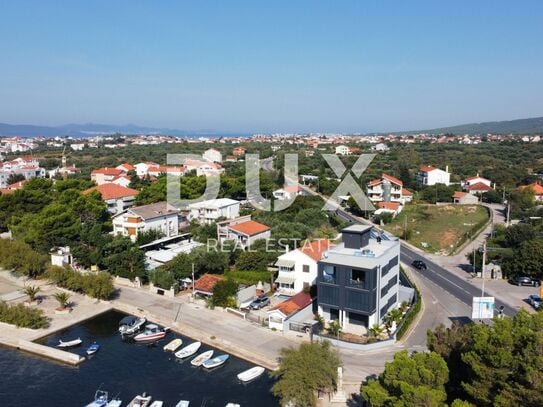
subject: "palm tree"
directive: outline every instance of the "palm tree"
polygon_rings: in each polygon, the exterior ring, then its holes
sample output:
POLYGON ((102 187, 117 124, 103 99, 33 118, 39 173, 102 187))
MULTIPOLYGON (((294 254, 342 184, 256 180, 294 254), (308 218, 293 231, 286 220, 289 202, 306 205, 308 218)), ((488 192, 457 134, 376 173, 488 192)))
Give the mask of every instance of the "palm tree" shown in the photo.
POLYGON ((402 312, 398 309, 396 308, 392 310, 385 316, 385 320, 387 328, 391 328, 394 322, 395 323, 399 323, 402 317, 402 312))
POLYGON ((27 286, 22 290, 24 294, 26 294, 29 298, 29 302, 34 302, 36 299, 37 293, 40 292, 40 287, 31 285, 32 286, 27 286))
POLYGON ((381 325, 377 324, 374 324, 368 331, 372 337, 378 338, 384 333, 384 329, 381 325))
POLYGON ((61 309, 65 309, 67 308, 69 304, 70 294, 69 294, 65 292, 58 292, 54 294, 54 298, 58 301, 61 309))

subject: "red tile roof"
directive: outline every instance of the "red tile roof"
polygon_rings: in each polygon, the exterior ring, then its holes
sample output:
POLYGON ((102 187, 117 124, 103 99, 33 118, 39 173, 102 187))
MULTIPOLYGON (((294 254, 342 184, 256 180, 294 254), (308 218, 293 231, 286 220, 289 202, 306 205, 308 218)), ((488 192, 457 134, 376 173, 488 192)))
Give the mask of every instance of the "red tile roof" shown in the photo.
POLYGON ((430 166, 424 166, 420 168, 420 171, 425 172, 430 172, 436 170, 437 168, 430 166))
POLYGON ((518 189, 523 190, 529 188, 533 191, 535 195, 543 195, 543 187, 541 184, 537 183, 532 183, 534 184, 524 185, 519 187, 518 189))
POLYGON ((194 289, 202 292, 212 294, 215 286, 218 282, 226 280, 225 278, 217 275, 208 274, 204 274, 204 275, 194 282, 194 289))
POLYGON ((122 167, 126 169, 126 171, 130 171, 135 170, 135 168, 132 164, 128 163, 124 163, 120 165, 117 167, 122 167))
POLYGON ((369 182, 368 185, 369 186, 377 185, 381 183, 383 179, 386 179, 393 183, 398 185, 401 186, 403 185, 403 182, 400 180, 394 177, 387 174, 383 173, 381 177, 382 178, 375 179, 369 182))
POLYGON ((322 260, 322 254, 329 249, 335 245, 332 242, 326 239, 319 239, 313 241, 308 244, 304 244, 299 250, 304 254, 316 261, 322 260))
POLYGON ((21 189, 23 186, 27 181, 26 178, 25 180, 19 181, 15 183, 8 185, 8 189, 14 190, 21 189))
POLYGON ((413 195, 413 193, 407 189, 406 188, 402 188, 402 195, 411 196, 413 195))
POLYGON ((83 194, 86 195, 93 191, 98 191, 101 195, 103 200, 117 199, 132 196, 136 196, 138 193, 138 191, 134 189, 125 187, 114 183, 104 183, 104 184, 93 187, 83 191, 83 194))
POLYGON ((291 185, 284 188, 284 191, 288 192, 292 192, 296 193, 302 190, 302 188, 298 185, 291 185))
POLYGON ((483 182, 479 182, 468 186, 468 190, 473 191, 487 191, 492 189, 491 187, 486 184, 482 183, 483 182))
POLYGON ((478 175, 475 176, 472 176, 465 179, 465 181, 470 181, 476 179, 485 179, 485 180, 487 179, 478 175))
POLYGON ((469 194, 465 192, 456 191, 452 196, 453 200, 454 198, 459 199, 464 197, 469 194))
POLYGON ((101 168, 93 170, 90 175, 95 174, 101 174, 105 175, 118 176, 124 173, 125 171, 114 168, 110 168, 106 167, 105 168, 101 168))
POLYGON ((289 299, 279 304, 272 309, 274 310, 278 310, 286 316, 288 316, 310 305, 312 302, 311 296, 303 291, 298 293, 289 299))
POLYGON ((228 226, 228 228, 236 232, 244 234, 248 236, 253 236, 265 232, 271 228, 256 221, 250 220, 248 221, 237 224, 228 226))
POLYGON ((12 189, 0 188, 0 193, 4 195, 11 194, 15 192, 16 191, 12 189))
POLYGON ((382 209, 392 210, 393 211, 397 211, 400 205, 398 202, 378 202, 378 207, 382 209))

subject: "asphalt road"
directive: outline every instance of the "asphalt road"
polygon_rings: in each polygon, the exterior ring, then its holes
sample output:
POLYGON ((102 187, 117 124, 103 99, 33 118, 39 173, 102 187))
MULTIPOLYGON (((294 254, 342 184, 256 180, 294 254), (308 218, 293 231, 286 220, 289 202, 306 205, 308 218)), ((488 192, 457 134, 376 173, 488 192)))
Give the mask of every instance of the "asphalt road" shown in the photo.
MULTIPOLYGON (((430 260, 423 255, 413 250, 402 243, 401 250, 401 261, 410 265, 415 260, 423 260, 427 266, 427 270, 421 271, 417 270, 416 272, 422 274, 429 280, 438 286, 443 289, 462 302, 471 307, 473 298, 481 296, 481 289, 479 289, 450 272, 446 269, 430 260)), ((511 316, 515 315, 517 310, 507 305, 495 296, 495 308, 496 310, 503 306, 504 314, 511 316)), ((362 223, 358 218, 339 208, 335 212, 340 218, 357 223, 362 223)), ((486 291, 484 296, 491 296, 486 291)))

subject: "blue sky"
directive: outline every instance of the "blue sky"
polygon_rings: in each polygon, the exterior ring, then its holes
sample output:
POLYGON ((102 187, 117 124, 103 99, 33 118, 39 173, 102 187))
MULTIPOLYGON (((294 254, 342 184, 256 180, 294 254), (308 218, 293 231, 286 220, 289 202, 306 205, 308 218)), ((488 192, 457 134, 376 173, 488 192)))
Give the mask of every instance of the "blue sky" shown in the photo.
POLYGON ((87 122, 120 124, 127 123, 184 129, 212 129, 230 131, 379 131, 429 128, 469 122, 543 116, 543 1, 476 1, 230 1, 42 1, 4 1, 0 7, 0 122, 52 125, 87 122))

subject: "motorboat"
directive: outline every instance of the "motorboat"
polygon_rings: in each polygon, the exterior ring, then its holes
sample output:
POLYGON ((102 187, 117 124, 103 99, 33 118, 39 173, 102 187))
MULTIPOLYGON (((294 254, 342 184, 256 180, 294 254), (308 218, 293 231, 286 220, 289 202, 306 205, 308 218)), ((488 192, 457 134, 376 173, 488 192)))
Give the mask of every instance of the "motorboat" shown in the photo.
POLYGON ((60 339, 59 338, 59 343, 57 346, 57 347, 62 348, 68 348, 77 346, 81 344, 82 342, 83 341, 79 338, 69 341, 63 341, 60 339))
POLYGON ((159 340, 165 337, 167 333, 167 328, 162 329, 158 326, 154 324, 146 324, 144 332, 141 333, 135 336, 134 339, 137 342, 146 342, 159 340))
POLYGON ((100 345, 97 343, 95 342, 89 346, 86 351, 87 355, 90 355, 88 356, 95 354, 100 349, 100 345))
POLYGON ((119 332, 123 335, 131 335, 137 333, 143 326, 146 322, 146 317, 141 317, 139 318, 135 316, 125 316, 119 323, 119 332))
POLYGON ((180 400, 176 405, 175 407, 189 407, 190 401, 184 400, 180 400))
POLYGON ((182 339, 178 338, 176 338, 163 347, 164 352, 165 351, 169 351, 173 352, 177 350, 182 344, 183 343, 182 339))
POLYGON ((220 366, 226 362, 228 360, 229 356, 228 354, 222 354, 224 355, 220 355, 208 360, 203 363, 202 362, 202 366, 208 369, 214 368, 220 366))
POLYGON ((193 359, 191 360, 191 364, 194 366, 200 366, 206 361, 210 359, 213 355, 214 351, 213 350, 209 350, 205 352, 204 352, 193 359))
POLYGON ((163 407, 163 401, 160 401, 157 400, 153 401, 149 407, 163 407))
POLYGON ((146 393, 141 394, 143 395, 138 395, 126 406, 129 407, 147 407, 150 405, 152 397, 147 395, 146 393))
POLYGON ((106 406, 107 407, 121 407, 122 405, 122 400, 118 399, 119 398, 115 398, 111 400, 110 400, 106 406))
POLYGON ((189 345, 183 348, 177 352, 175 354, 176 357, 181 359, 186 358, 193 355, 198 351, 201 346, 201 342, 194 342, 189 345))
POLYGON ((241 405, 236 403, 231 403, 231 402, 227 404, 226 407, 241 407, 241 405))
POLYGON ((249 369, 238 374, 237 377, 240 381, 244 382, 248 382, 252 380, 253 380, 261 375, 265 372, 265 368, 264 368, 260 366, 256 366, 254 367, 249 369))
POLYGON ((94 401, 86 405, 86 407, 106 407, 108 404, 108 395, 107 391, 97 390, 94 397, 94 401))

